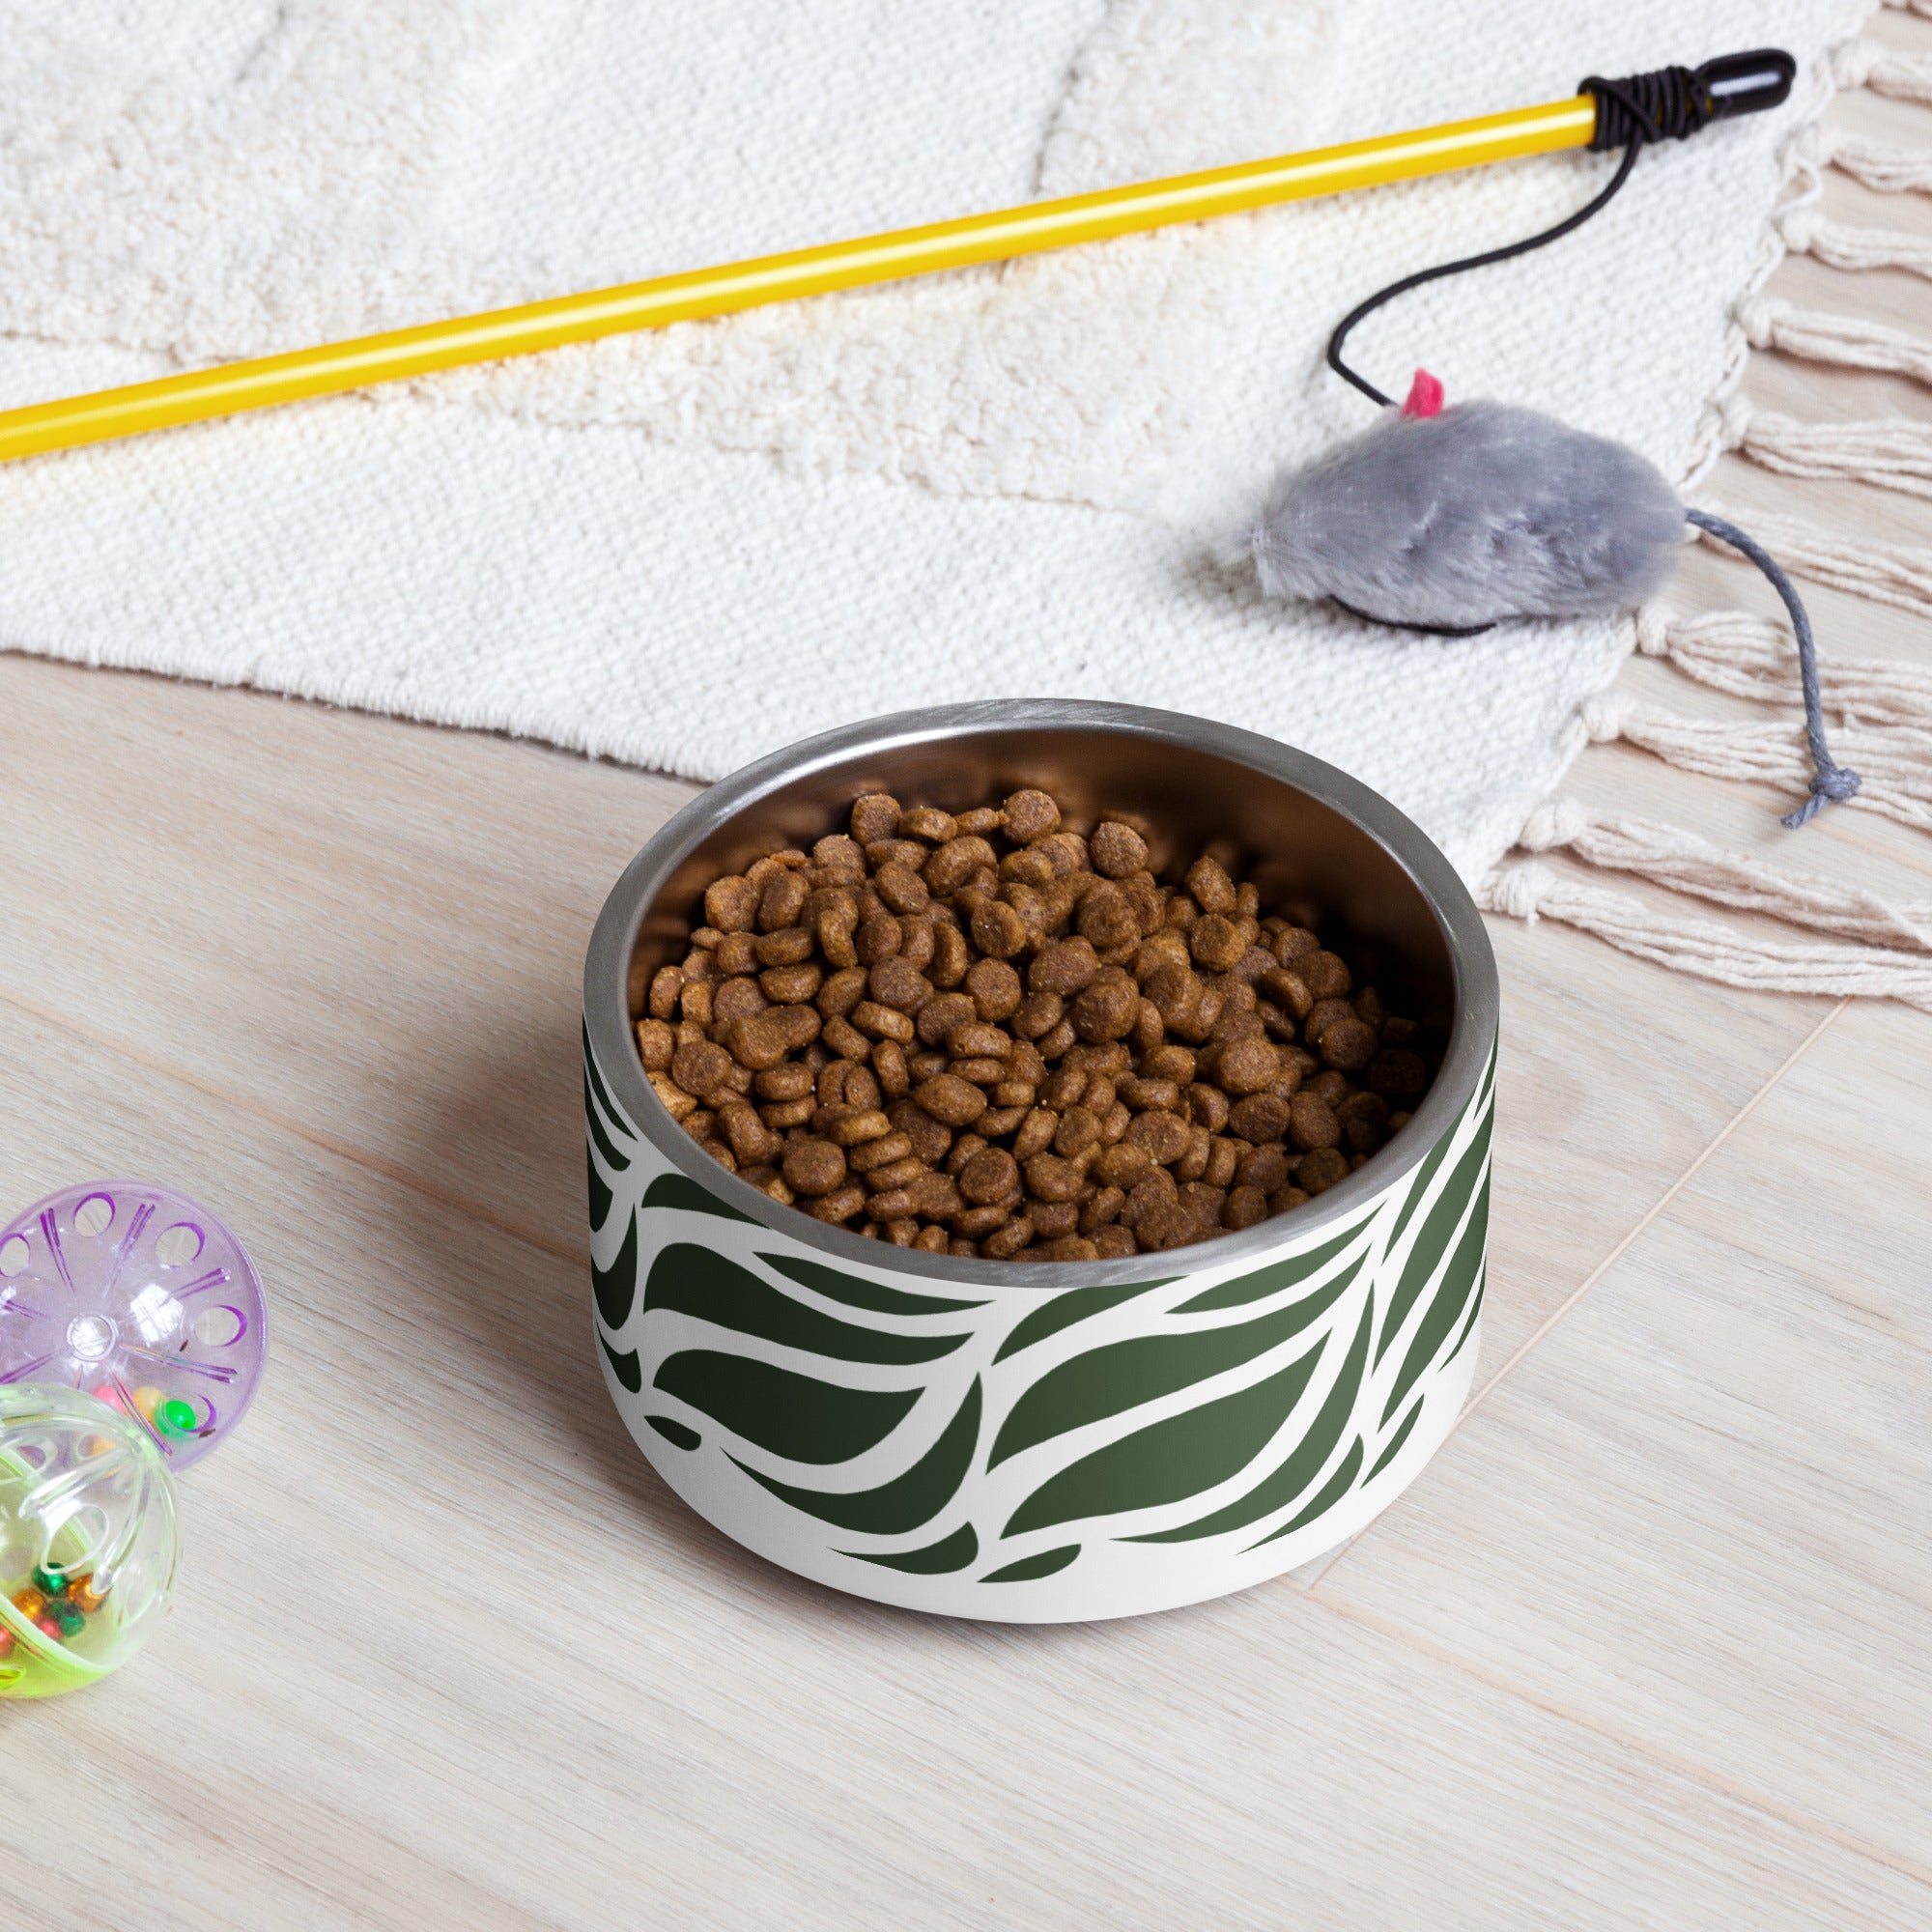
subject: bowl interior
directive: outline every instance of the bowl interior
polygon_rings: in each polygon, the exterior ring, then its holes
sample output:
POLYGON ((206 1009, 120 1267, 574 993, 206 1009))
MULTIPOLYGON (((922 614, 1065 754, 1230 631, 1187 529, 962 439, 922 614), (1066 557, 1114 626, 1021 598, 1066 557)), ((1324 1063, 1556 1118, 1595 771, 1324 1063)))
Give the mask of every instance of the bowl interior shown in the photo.
POLYGON ((890 743, 814 766, 759 791, 678 855, 643 911, 629 969, 631 1017, 640 1016, 650 976, 687 952, 706 886, 773 851, 844 831, 853 800, 872 791, 955 812, 992 804, 1025 785, 1044 789, 1060 803, 1065 824, 1086 833, 1105 814, 1129 817, 1150 842, 1152 867, 1164 882, 1174 882, 1202 852, 1212 852, 1237 879, 1254 880, 1265 914, 1281 914, 1345 942, 1360 983, 1375 983, 1397 1009, 1446 1034, 1456 1017, 1456 979, 1446 928, 1420 886, 1391 850, 1347 813, 1290 781, 1210 748, 1089 725, 990 726, 920 742, 890 743))

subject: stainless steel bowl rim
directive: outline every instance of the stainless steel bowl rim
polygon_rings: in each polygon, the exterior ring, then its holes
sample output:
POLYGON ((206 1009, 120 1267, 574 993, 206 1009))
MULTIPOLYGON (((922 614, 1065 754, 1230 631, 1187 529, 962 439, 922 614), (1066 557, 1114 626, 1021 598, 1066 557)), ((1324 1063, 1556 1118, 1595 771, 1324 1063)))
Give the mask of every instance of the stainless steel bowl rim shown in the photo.
POLYGON ((1440 849, 1393 803, 1337 768, 1286 744, 1225 724, 1142 707, 1091 699, 988 700, 892 714, 842 726, 771 753, 712 785, 671 817, 634 858, 606 900, 585 955, 584 1025, 601 1072, 638 1129, 669 1162, 729 1206, 769 1228, 842 1262, 951 1281, 1049 1290, 1136 1281, 1154 1264, 1186 1273, 1257 1260, 1342 1222, 1418 1165, 1462 1114, 1483 1074, 1496 1033, 1500 998, 1493 954, 1473 899, 1440 849), (1091 1263, 1017 1263, 938 1256, 883 1244, 775 1202, 703 1152, 655 1098, 636 1051, 628 1007, 629 965, 641 924, 655 898, 687 852, 753 803, 813 772, 883 750, 1032 729, 1104 731, 1208 753, 1297 787, 1349 819, 1385 850, 1414 884, 1441 928, 1454 975, 1455 1016, 1444 1065, 1407 1125, 1359 1169, 1300 1208, 1177 1251, 1091 1263))

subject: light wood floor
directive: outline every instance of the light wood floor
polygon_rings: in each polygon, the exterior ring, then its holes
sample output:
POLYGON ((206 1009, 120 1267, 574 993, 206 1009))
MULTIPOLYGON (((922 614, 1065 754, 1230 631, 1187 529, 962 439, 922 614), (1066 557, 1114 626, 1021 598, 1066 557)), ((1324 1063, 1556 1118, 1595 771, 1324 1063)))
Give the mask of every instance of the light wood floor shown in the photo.
MULTIPOLYGON (((1492 923, 1506 993, 1492 1281, 1477 1401, 1424 1478, 1356 1543, 1296 1577, 1206 1607, 1118 1625, 1029 1631, 923 1620, 832 1595, 741 1554, 670 1497, 624 1436, 591 1362, 577 1062, 579 961, 609 883, 688 788, 526 745, 0 655, 0 1194, 10 1209, 75 1178, 133 1172, 202 1195, 244 1235, 270 1288, 276 1350, 246 1431, 183 1485, 186 1555, 175 1613, 147 1655, 110 1687, 47 1706, 0 1706, 0 1899, 8 1925, 75 1928, 591 1927, 1921 1928, 1932 1923, 1932 1021, 1896 1009, 1744 995, 1664 975, 1558 927, 1492 923)), ((1634 751, 1589 753, 1573 789, 1902 895, 1932 898, 1932 848, 1873 815, 1835 810, 1794 842, 1770 793, 1678 778, 1634 751)), ((1932 503, 1860 488, 1794 487, 1728 463, 1707 495, 1932 544, 1932 503)), ((1750 392, 1800 416, 1932 415, 1922 391, 1756 358, 1750 392)), ((1932 331, 1925 283, 1793 263, 1777 291, 1932 331)), ((1927 653, 1921 625, 1822 591, 1813 607, 1829 653, 1927 653)), ((1679 584, 1686 604, 1766 601, 1743 569, 1697 554, 1679 584)), ((1932 209, 1832 184, 1834 213, 1932 234, 1932 209)), ((1857 97, 1833 112, 1889 138, 1932 139, 1932 113, 1857 97)), ((1629 677, 1689 710, 1722 706, 1652 665, 1629 677)), ((1932 23, 1885 16, 1876 33, 1932 48, 1932 23)))

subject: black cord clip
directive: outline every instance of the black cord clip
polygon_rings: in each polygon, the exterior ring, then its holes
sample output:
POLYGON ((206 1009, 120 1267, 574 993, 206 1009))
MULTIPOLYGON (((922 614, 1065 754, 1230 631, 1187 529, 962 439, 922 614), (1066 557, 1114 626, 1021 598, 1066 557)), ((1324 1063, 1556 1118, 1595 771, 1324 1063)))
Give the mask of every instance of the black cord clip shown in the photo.
POLYGON ((1629 146, 1634 141, 1686 138, 1715 121, 1769 110, 1787 100, 1797 72, 1795 58, 1782 49, 1772 48, 1719 56, 1692 70, 1675 66, 1612 81, 1590 75, 1578 84, 1578 93, 1593 95, 1598 106, 1597 126, 1588 148, 1598 152, 1629 146))

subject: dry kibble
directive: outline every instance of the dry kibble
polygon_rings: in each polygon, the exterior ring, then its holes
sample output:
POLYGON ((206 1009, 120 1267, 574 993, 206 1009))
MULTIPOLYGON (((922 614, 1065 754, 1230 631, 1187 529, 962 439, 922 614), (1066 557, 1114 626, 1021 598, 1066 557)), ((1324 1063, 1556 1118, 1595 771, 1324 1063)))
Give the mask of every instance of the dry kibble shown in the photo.
POLYGON ((1146 867, 1149 855, 1146 841, 1138 832, 1126 824, 1110 821, 1097 826, 1088 841, 1094 868, 1108 879, 1122 879, 1146 867))
POLYGON ((1374 1055, 1367 1067, 1365 1084, 1370 1091, 1395 1103, 1406 1103, 1420 1097, 1428 1084, 1428 1068, 1421 1056, 1406 1048, 1384 1048, 1374 1055))
POLYGON ((1289 1104, 1288 1134, 1295 1148, 1305 1153, 1320 1150, 1334 1150, 1342 1138, 1341 1126, 1329 1105, 1311 1090, 1296 1094, 1289 1104))
POLYGON ((1241 1096, 1257 1094, 1271 1087, 1280 1074, 1280 1059, 1273 1045, 1264 1038, 1244 1038, 1227 1045, 1219 1055, 1214 1080, 1224 1093, 1241 1096))
POLYGON ((663 1019, 647 1018, 637 1022, 636 1031, 640 1059, 647 1072, 668 1071, 675 1049, 675 1036, 670 1026, 663 1019))
POLYGON ((1324 1191, 1346 1177, 1350 1170, 1349 1159, 1335 1147, 1323 1147, 1309 1152, 1301 1162, 1296 1175, 1297 1185, 1311 1197, 1324 1191))
POLYGON ((847 826, 803 851, 773 853, 708 886, 686 957, 649 975, 634 1035, 656 1095, 699 1147, 773 1199, 891 1245, 998 1260, 1089 1262, 1170 1249, 1253 1226, 1326 1191, 1401 1131, 1428 1086, 1440 1040, 1378 985, 1355 989, 1351 963, 1209 854, 1197 858, 1179 886, 1155 879, 1146 832, 1109 817, 1088 834, 1065 828, 1050 793, 1024 787, 996 807, 955 814, 875 792, 853 801, 847 826))
POLYGON ((1324 1030, 1319 1044, 1321 1056, 1330 1069, 1356 1074, 1366 1068, 1378 1050, 1378 1037, 1374 1029, 1359 1019, 1344 1019, 1336 1022, 1324 1030))
POLYGON ((703 895, 706 923, 722 933, 751 932, 755 925, 761 896, 757 888, 742 875, 719 879, 707 888, 703 895))
POLYGON ((1004 833, 1016 843, 1025 845, 1057 830, 1061 821, 1058 803, 1047 793, 1037 789, 1024 789, 1009 795, 1002 809, 1004 833))
POLYGON ((942 1073, 920 1083, 911 1095, 926 1114, 948 1127, 956 1128, 969 1125, 986 1111, 988 1103, 985 1094, 973 1084, 952 1073, 942 1073))
POLYGON ((787 1144, 782 1157, 781 1172, 785 1182, 799 1194, 814 1197, 824 1196, 840 1187, 846 1179, 847 1165, 844 1151, 830 1141, 816 1138, 803 1138, 787 1144))
POLYGON ((851 812, 849 828, 852 838, 863 845, 892 838, 899 828, 902 814, 898 802, 887 794, 867 794, 855 801, 851 812))

